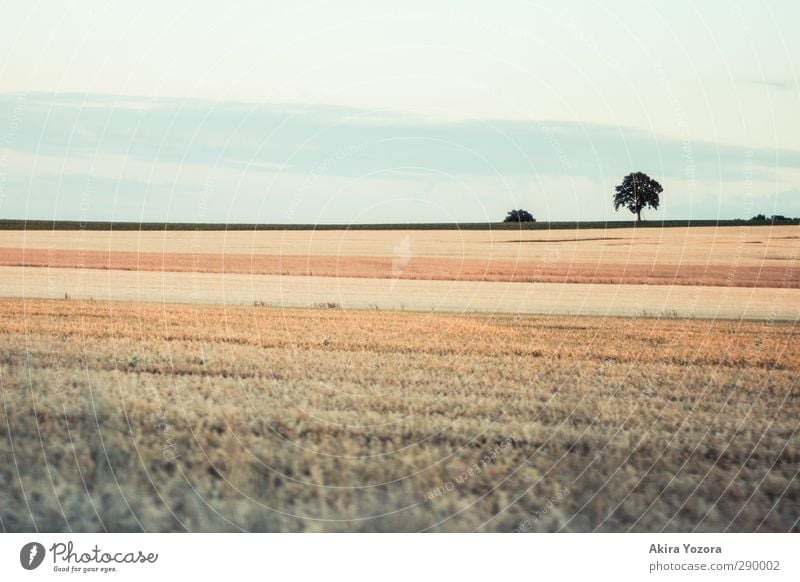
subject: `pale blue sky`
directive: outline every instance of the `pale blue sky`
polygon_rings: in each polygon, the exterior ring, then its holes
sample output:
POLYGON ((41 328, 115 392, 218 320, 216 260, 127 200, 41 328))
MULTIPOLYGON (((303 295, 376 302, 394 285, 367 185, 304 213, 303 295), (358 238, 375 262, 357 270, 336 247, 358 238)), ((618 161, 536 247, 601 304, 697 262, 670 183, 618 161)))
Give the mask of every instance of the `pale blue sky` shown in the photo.
POLYGON ((800 215, 800 39, 796 31, 800 13, 797 2, 243 2, 62 2, 0 3, 0 216, 22 218, 303 222, 497 221, 510 207, 525 207, 542 219, 584 220, 631 217, 612 211, 612 187, 630 170, 644 170, 664 184, 663 208, 645 217, 687 218, 744 217, 760 212, 800 215))

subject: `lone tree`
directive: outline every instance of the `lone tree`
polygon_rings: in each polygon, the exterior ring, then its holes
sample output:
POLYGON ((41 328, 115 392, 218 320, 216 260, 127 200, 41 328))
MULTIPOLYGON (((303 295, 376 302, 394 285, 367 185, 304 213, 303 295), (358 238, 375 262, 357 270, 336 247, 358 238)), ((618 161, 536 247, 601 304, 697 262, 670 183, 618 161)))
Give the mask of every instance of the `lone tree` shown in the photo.
POLYGON ((616 192, 614 198, 614 208, 618 211, 620 207, 624 207, 628 209, 637 216, 637 222, 641 222, 641 210, 648 206, 656 210, 659 205, 659 194, 663 192, 663 188, 658 182, 641 172, 635 172, 625 176, 621 185, 615 187, 616 192))
POLYGON ((521 209, 517 210, 512 210, 508 212, 506 218, 505 216, 504 222, 535 222, 535 219, 532 214, 525 210, 521 209))

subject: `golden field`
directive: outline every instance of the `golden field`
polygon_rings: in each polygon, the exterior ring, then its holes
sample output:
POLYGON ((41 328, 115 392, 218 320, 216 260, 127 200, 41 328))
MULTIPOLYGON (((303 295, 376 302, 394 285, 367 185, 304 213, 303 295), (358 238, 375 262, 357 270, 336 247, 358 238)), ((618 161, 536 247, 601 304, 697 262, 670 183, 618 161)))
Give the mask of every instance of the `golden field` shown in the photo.
POLYGON ((276 275, 299 277, 322 277, 497 282, 662 285, 800 288, 800 271, 791 265, 778 266, 770 265, 748 266, 721 264, 709 265, 594 262, 517 260, 489 258, 481 259, 414 257, 410 250, 404 257, 349 255, 343 256, 315 255, 247 254, 151 252, 6 248, 0 256, 0 266, 40 268, 156 272, 160 271, 227 274, 276 275))
POLYGON ((5 531, 780 531, 797 530, 800 516, 798 340, 794 322, 431 313, 333 309, 296 309, 16 298, 0 300, 0 391, 5 419, 0 428, 0 524, 5 531))
POLYGON ((797 323, 800 318, 800 230, 797 226, 556 231, 356 231, 166 232, 0 231, 0 393, 5 417, 0 426, 0 530, 22 531, 795 531, 800 517, 797 323))
POLYGON ((800 266, 800 227, 795 225, 761 226, 743 225, 718 227, 628 228, 600 229, 516 231, 502 230, 371 230, 167 231, 97 231, 71 230, 0 231, 0 249, 37 249, 101 251, 105 253, 125 252, 166 254, 173 253, 300 257, 395 257, 471 260, 532 261, 540 264, 559 263, 606 263, 634 265, 765 266, 800 266))
POLYGON ((800 315, 800 229, 796 226, 742 226, 711 228, 641 228, 516 231, 433 230, 337 231, 0 231, 0 297, 63 298, 180 303, 309 307, 321 303, 336 303, 345 308, 464 312, 652 316, 796 321, 800 315))
POLYGON ((372 309, 446 312, 519 313, 577 315, 606 315, 797 321, 800 316, 800 289, 726 286, 642 285, 425 280, 338 277, 253 275, 161 271, 138 271, 25 267, 0 267, 0 297, 65 298, 88 300, 215 304, 235 306, 313 307, 319 304, 334 303, 346 309, 372 309))

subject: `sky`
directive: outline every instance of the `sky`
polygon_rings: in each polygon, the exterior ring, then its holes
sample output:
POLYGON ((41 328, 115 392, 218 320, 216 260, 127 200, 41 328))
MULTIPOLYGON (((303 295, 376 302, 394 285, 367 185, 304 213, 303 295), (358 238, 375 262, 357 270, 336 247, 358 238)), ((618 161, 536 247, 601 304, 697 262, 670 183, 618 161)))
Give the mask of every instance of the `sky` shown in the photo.
POLYGON ((289 223, 455 222, 500 221, 510 208, 526 208, 540 220, 633 219, 633 214, 612 209, 613 188, 630 171, 644 171, 664 185, 661 208, 644 212, 644 219, 747 218, 758 213, 800 216, 800 3, 792 1, 705 2, 649 2, 645 1, 369 2, 180 2, 18 1, 0 3, 0 217, 29 219, 289 223))

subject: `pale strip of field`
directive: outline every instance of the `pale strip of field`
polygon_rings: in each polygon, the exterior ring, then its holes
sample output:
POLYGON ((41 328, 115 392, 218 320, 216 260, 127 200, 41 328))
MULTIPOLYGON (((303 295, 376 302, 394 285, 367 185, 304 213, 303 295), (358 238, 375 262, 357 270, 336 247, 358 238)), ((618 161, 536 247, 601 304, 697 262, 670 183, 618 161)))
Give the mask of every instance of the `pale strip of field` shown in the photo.
POLYGON ((63 298, 110 300, 130 300, 172 303, 209 303, 239 305, 265 304, 287 307, 305 307, 329 303, 352 309, 372 308, 469 312, 492 312, 591 315, 636 315, 737 319, 767 319, 797 321, 800 316, 800 289, 623 285, 407 280, 194 273, 117 271, 12 267, 0 267, 0 297, 63 298))
POLYGON ((527 260, 539 262, 608 262, 612 263, 771 266, 800 266, 800 226, 745 226, 729 227, 651 228, 527 231, 437 231, 433 230, 337 231, 141 231, 0 231, 0 247, 11 247, 47 249, 192 253, 273 254, 290 255, 433 257, 437 258, 527 260))

